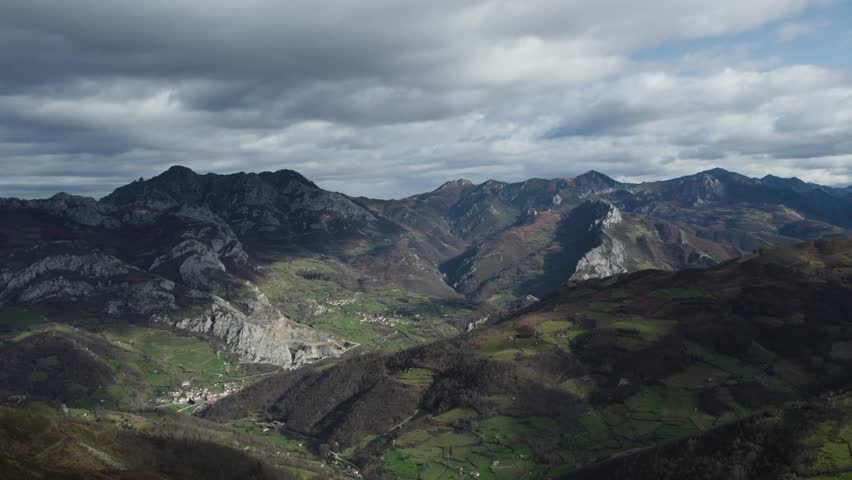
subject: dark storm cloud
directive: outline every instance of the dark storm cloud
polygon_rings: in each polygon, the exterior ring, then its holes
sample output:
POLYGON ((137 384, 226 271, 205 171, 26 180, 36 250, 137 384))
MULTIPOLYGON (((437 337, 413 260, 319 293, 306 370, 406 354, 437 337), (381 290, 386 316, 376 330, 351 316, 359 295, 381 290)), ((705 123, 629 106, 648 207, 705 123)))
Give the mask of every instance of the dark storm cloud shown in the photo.
POLYGON ((400 54, 416 54, 419 37, 416 31, 402 31, 394 26, 392 14, 403 15, 399 8, 370 15, 368 9, 359 12, 350 7, 336 16, 333 8, 321 11, 316 6, 294 3, 287 7, 275 2, 249 1, 239 5, 213 1, 201 5, 183 1, 170 2, 158 0, 142 2, 79 0, 73 3, 44 1, 12 2, 4 6, 0 35, 4 64, 14 65, 6 81, 53 82, 84 76, 125 76, 170 79, 190 78, 253 79, 286 87, 323 80, 366 77, 389 74, 401 63, 400 54))
POLYGON ((371 196, 401 196, 433 188, 448 178, 503 179, 573 175, 593 168, 628 179, 691 173, 710 162, 758 170, 801 173, 805 157, 825 158, 812 180, 847 174, 851 106, 844 98, 852 88, 848 77, 826 69, 740 66, 685 74, 678 62, 647 64, 630 59, 632 53, 667 41, 725 36, 794 16, 810 6, 807 0, 700 1, 696 0, 613 0, 609 2, 539 0, 532 4, 497 0, 406 2, 385 0, 333 1, 322 5, 268 0, 224 1, 11 0, 3 3, 0 27, 0 157, 6 176, 0 183, 0 195, 41 196, 56 189, 99 196, 138 176, 149 177, 176 163, 202 171, 297 169, 325 187, 371 196), (836 113, 825 120, 826 108, 836 113))

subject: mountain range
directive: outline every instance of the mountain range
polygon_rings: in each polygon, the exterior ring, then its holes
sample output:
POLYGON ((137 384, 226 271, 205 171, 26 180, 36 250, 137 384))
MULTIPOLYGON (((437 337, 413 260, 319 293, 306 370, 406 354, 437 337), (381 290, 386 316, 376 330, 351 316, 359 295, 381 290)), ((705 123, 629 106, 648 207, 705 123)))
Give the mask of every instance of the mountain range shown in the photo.
MULTIPOLYGON (((443 478, 449 475, 490 478, 551 478, 624 471, 624 453, 633 452, 647 479, 684 473, 685 463, 667 470, 642 456, 648 447, 748 421, 765 406, 805 400, 834 415, 829 394, 848 387, 850 331, 848 320, 852 244, 852 191, 770 176, 757 179, 718 169, 670 180, 629 185, 594 171, 575 177, 516 182, 451 180, 431 192, 391 201, 328 192, 294 171, 201 175, 178 165, 153 178, 136 180, 99 200, 62 194, 43 200, 0 199, 0 398, 16 403, 48 402, 54 410, 0 410, 7 421, 49 422, 91 470, 108 471, 111 464, 144 465, 131 456, 91 442, 105 426, 93 424, 90 438, 72 434, 88 412, 112 411, 133 433, 120 441, 145 442, 151 452, 164 448, 154 437, 182 443, 195 432, 248 446, 248 456, 233 460, 251 470, 252 455, 269 455, 268 442, 299 457, 298 466, 283 456, 275 467, 299 478, 316 478, 327 466, 339 475, 365 475, 371 478, 443 478), (172 420, 149 410, 167 405, 201 415, 175 433, 164 428, 172 420)), ((13 471, 32 475, 76 471, 72 464, 43 472, 28 446, 32 439, 2 444, 24 455, 0 458, 13 471)), ((812 431, 804 429, 787 473, 814 472, 812 431)), ((751 472, 779 473, 740 459, 733 463, 751 472)), ((765 423, 751 424, 732 434, 766 432, 765 423)), ((711 439, 700 452, 718 458, 711 439)), ((724 468, 714 478, 731 478, 724 468)))
POLYGON ((670 270, 710 266, 758 248, 848 234, 852 225, 852 196, 842 190, 773 177, 754 179, 718 169, 668 181, 626 185, 594 171, 573 178, 533 179, 518 183, 451 181, 431 192, 397 200, 374 200, 325 191, 294 171, 199 175, 184 167, 174 167, 158 176, 124 185, 100 200, 59 194, 47 200, 0 199, 0 302, 6 305, 42 305, 80 299, 92 315, 134 316, 217 338, 251 359, 284 365, 339 353, 348 348, 346 342, 301 327, 317 320, 325 290, 297 297, 267 286, 276 282, 276 266, 306 263, 297 280, 322 277, 338 294, 377 290, 393 285, 407 292, 478 310, 513 308, 557 289, 563 282, 654 268, 670 270), (286 350, 262 340, 268 338, 295 339, 286 350))

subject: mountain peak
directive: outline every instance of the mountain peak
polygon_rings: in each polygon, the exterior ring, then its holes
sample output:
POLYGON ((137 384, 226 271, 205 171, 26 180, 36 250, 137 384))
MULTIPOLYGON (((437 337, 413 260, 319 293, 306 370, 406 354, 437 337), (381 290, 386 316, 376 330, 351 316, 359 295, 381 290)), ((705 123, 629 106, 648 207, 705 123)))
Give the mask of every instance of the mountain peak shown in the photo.
POLYGON ((187 167, 180 165, 173 165, 165 171, 157 176, 152 178, 152 180, 157 179, 165 179, 173 181, 183 181, 187 179, 199 176, 195 171, 187 167))
POLYGON ((790 183, 803 185, 807 183, 797 177, 793 177, 787 178, 777 176, 769 174, 760 179, 764 182, 775 183, 790 183))
POLYGON ((184 174, 182 175, 196 174, 196 172, 189 168, 181 165, 173 165, 163 173, 170 174, 184 174))
POLYGON ((719 167, 717 167, 712 169, 701 172, 697 175, 710 175, 715 177, 735 175, 739 175, 719 167))
POLYGON ((712 169, 700 172, 696 174, 683 177, 676 180, 691 182, 705 182, 711 180, 727 184, 756 184, 760 183, 760 180, 742 175, 742 174, 717 167, 712 169))
POLYGON ((814 183, 805 181, 797 177, 787 178, 778 177, 773 175, 767 175, 761 179, 759 183, 778 189, 794 191, 798 193, 810 193, 816 191, 820 191, 832 196, 839 197, 847 196, 852 191, 852 187, 844 188, 838 188, 821 185, 814 183))
POLYGON ((612 180, 609 176, 598 171, 593 169, 590 170, 578 176, 577 178, 584 177, 591 177, 604 178, 612 180))
POLYGON ((480 185, 483 187, 494 188, 494 187, 498 188, 502 188, 506 186, 506 182, 501 181, 494 179, 489 179, 487 180, 480 185))
POLYGON ((589 193, 603 193, 617 189, 623 186, 621 183, 604 174, 594 170, 591 170, 576 177, 574 180, 575 185, 580 189, 589 193))
POLYGON ((221 174, 210 173, 202 175, 185 166, 175 165, 164 172, 147 180, 136 181, 119 188, 103 199, 106 203, 117 204, 128 204, 138 202, 164 204, 188 204, 205 203, 212 192, 220 196, 235 196, 244 199, 249 197, 257 201, 260 197, 274 195, 269 192, 276 191, 280 193, 301 188, 316 189, 320 188, 297 172, 285 169, 274 172, 221 174))
POLYGON ((51 200, 62 201, 77 198, 84 198, 73 195, 63 191, 55 194, 48 199, 51 200))
POLYGON ((585 181, 590 181, 603 182, 614 185, 620 185, 620 182, 619 182, 605 174, 595 170, 590 170, 578 176, 574 180, 585 181))
POLYGON ((463 178, 452 180, 446 182, 437 188, 435 191, 440 191, 452 188, 472 186, 473 182, 467 179, 463 178))
MULTIPOLYGON (((282 184, 295 181, 309 187, 319 189, 319 187, 313 182, 295 170, 283 169, 272 172, 263 172, 257 175, 261 177, 265 177, 267 176, 274 179, 276 183, 282 184)), ((254 174, 246 174, 249 175, 256 175, 254 174)))

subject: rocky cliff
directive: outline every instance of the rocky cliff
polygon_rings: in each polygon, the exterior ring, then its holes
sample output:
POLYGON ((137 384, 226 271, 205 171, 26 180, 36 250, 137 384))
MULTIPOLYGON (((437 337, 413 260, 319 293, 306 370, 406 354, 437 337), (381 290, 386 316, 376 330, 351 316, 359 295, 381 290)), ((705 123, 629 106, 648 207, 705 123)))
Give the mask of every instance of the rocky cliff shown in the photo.
POLYGON ((291 321, 274 308, 263 293, 245 276, 254 269, 239 239, 229 224, 205 206, 197 204, 180 205, 163 200, 123 205, 60 194, 46 200, 1 199, 0 207, 0 306, 18 305, 37 306, 59 312, 73 310, 91 315, 150 322, 190 332, 222 343, 248 361, 269 363, 287 367, 341 353, 346 348, 343 342, 291 321))
POLYGON ((369 229, 376 219, 372 213, 343 195, 323 190, 296 172, 286 170, 258 173, 241 173, 230 175, 199 175, 187 168, 175 166, 162 174, 146 181, 138 181, 120 188, 102 200, 102 204, 117 207, 149 208, 159 210, 189 206, 204 208, 222 218, 240 235, 269 233, 293 238, 319 232, 342 234, 348 230, 369 229))
POLYGON ((578 261, 573 274, 569 279, 574 280, 586 280, 594 278, 601 278, 629 271, 627 265, 626 251, 623 243, 611 233, 614 227, 623 221, 620 211, 615 206, 609 205, 606 215, 592 224, 591 228, 595 230, 600 237, 600 244, 589 251, 578 261))

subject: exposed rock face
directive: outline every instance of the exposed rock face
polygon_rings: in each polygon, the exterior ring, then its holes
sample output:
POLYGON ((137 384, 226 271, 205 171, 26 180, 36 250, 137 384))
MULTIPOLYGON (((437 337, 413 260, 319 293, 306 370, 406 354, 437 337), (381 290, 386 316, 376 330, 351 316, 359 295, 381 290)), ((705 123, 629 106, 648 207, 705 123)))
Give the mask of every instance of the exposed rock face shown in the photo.
POLYGON ((286 343, 274 340, 266 336, 263 328, 247 322, 245 316, 223 299, 213 296, 206 312, 194 317, 190 317, 180 320, 174 324, 177 328, 204 335, 211 335, 222 340, 230 349, 242 355, 250 361, 271 363, 289 366, 292 362, 292 356, 286 343))
POLYGON ((65 277, 60 276, 53 279, 37 282, 31 285, 19 294, 16 300, 21 303, 30 304, 56 299, 60 299, 74 301, 78 301, 83 297, 87 297, 94 293, 94 287, 85 282, 66 279, 65 277))
POLYGON ((73 272, 81 276, 94 279, 122 275, 136 269, 111 256, 98 253, 93 253, 86 255, 57 255, 44 258, 33 263, 21 271, 12 274, 0 296, 2 298, 14 291, 30 285, 39 277, 55 272, 73 272))
POLYGON ((614 206, 610 205, 608 211, 604 217, 594 222, 593 228, 598 229, 601 237, 601 243, 583 256, 576 265, 575 273, 571 276, 571 280, 587 280, 593 278, 599 278, 627 272, 625 247, 622 242, 610 234, 611 229, 623 221, 620 211, 614 206))
MULTIPOLYGON (((14 231, 0 232, 0 304, 54 304, 59 307, 70 304, 110 316, 152 319, 175 328, 217 339, 248 361, 270 363, 287 367, 338 354, 345 349, 341 342, 291 321, 282 315, 253 283, 234 275, 239 271, 252 271, 252 266, 240 240, 229 224, 207 207, 198 196, 203 189, 192 174, 185 178, 186 184, 169 183, 174 196, 148 192, 138 183, 129 187, 143 189, 143 200, 124 205, 61 194, 47 200, 0 199, 0 214, 28 222, 27 236, 14 237, 14 231)), ((275 189, 255 186, 244 192, 249 201, 265 201, 283 193, 275 189)), ((345 208, 359 209, 343 196, 313 205, 321 209, 342 201, 345 208)), ((289 191, 304 193, 296 182, 289 191)), ((184 174, 178 171, 168 174, 173 177, 184 174)), ((311 204, 308 199, 302 198, 303 205, 311 204)))
POLYGON ((600 278, 627 272, 625 250, 623 245, 619 240, 605 235, 602 241, 602 244, 589 252, 578 262, 575 273, 571 276, 571 280, 587 280, 593 278, 600 278))
MULTIPOLYGON (((196 296, 209 298, 209 304, 202 313, 194 316, 181 318, 172 324, 177 328, 198 334, 212 336, 217 338, 248 361, 262 363, 269 363, 285 367, 297 366, 302 364, 307 360, 323 358, 339 354, 344 350, 344 346, 325 335, 291 321, 279 314, 277 318, 262 325, 253 323, 251 318, 220 297, 210 296, 197 292, 196 296)), ((172 322, 170 318, 158 317, 159 321, 172 322)))
POLYGON ((7 270, 0 276, 3 280, 0 296, 0 304, 15 302, 30 304, 58 298, 78 299, 96 294, 97 282, 107 278, 119 277, 137 269, 111 256, 98 253, 83 255, 74 255, 68 254, 51 256, 41 259, 18 271, 7 270))
POLYGON ((486 315, 479 319, 468 323, 466 327, 466 331, 469 332, 475 329, 484 324, 490 319, 490 315, 486 315))
POLYGON ((289 235, 299 235, 314 231, 337 231, 351 227, 360 228, 377 220, 371 212, 338 193, 324 191, 298 173, 286 170, 258 173, 241 173, 230 175, 200 175, 184 167, 173 167, 164 173, 147 181, 139 181, 120 188, 102 200, 106 205, 144 207, 160 210, 190 205, 207 209, 222 218, 241 235, 249 233, 273 232, 289 235))
POLYGON ((121 288, 113 294, 111 299, 107 301, 105 308, 106 313, 114 316, 129 315, 146 315, 158 312, 178 310, 175 296, 176 284, 169 280, 161 278, 153 278, 147 281, 132 286, 126 285, 126 288, 121 288))
POLYGON ((64 218, 81 225, 114 228, 120 226, 120 222, 113 218, 109 217, 102 205, 92 198, 76 196, 65 193, 59 193, 48 199, 24 200, 13 198, 0 198, 0 210, 29 210, 46 212, 60 218, 64 218))
POLYGON ((101 308, 105 314, 114 316, 127 315, 143 315, 157 311, 174 310, 178 308, 174 295, 175 283, 161 277, 151 277, 111 256, 100 254, 83 255, 60 255, 45 258, 12 275, 0 294, 0 304, 36 304, 51 301, 65 303, 85 304, 91 307, 101 308), (134 274, 141 277, 129 282, 128 274, 134 274))

